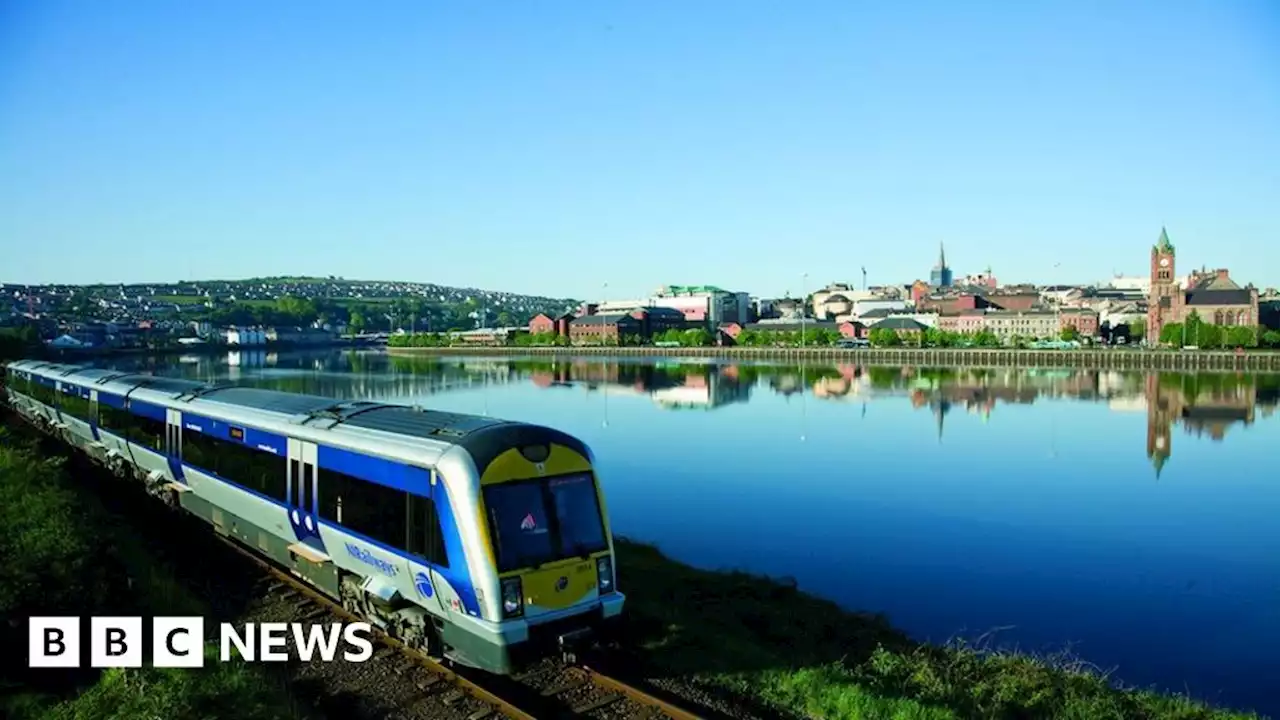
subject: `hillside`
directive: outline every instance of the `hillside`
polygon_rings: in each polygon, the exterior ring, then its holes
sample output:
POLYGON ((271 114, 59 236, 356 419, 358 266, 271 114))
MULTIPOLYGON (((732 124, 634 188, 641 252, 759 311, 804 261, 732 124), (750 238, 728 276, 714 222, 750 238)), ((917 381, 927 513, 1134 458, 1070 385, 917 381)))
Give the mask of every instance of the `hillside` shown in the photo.
POLYGON ((147 320, 167 323, 206 321, 217 324, 340 322, 375 328, 411 325, 420 329, 467 329, 481 325, 522 325, 539 313, 559 313, 578 305, 577 300, 416 282, 355 280, 335 277, 267 277, 236 280, 216 280, 125 284, 0 286, 5 305, 0 305, 0 318, 32 313, 44 319, 69 320, 98 320, 131 324, 147 320))

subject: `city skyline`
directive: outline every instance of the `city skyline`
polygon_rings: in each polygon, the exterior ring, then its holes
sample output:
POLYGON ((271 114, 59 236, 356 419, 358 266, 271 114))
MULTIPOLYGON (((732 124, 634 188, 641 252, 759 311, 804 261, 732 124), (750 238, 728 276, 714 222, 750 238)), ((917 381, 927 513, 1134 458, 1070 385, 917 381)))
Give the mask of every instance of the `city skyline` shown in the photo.
POLYGON ((1279 220, 1269 206, 1280 193, 1280 141, 1269 129, 1280 124, 1280 9, 1257 0, 1211 5, 1131 4, 1123 8, 924 6, 870 9, 815 2, 804 13, 727 5, 648 4, 640 8, 590 8, 568 3, 488 10, 406 5, 382 13, 317 6, 99 6, 52 1, 7 8, 0 46, 0 163, 16 170, 0 176, 0 241, 7 282, 152 282, 275 275, 338 275, 551 295, 632 297, 665 283, 712 283, 765 296, 798 295, 834 280, 888 285, 927 279, 942 242, 956 276, 991 268, 1001 280, 1073 284, 1144 272, 1146 247, 1162 225, 1178 238, 1183 267, 1231 267, 1242 283, 1274 286, 1279 220))

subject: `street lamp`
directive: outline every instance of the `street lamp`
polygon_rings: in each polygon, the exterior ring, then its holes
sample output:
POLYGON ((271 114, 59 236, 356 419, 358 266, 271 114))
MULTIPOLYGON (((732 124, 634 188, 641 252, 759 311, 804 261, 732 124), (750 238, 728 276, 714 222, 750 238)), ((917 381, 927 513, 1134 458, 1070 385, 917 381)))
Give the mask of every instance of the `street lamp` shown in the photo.
MULTIPOLYGON (((1062 340, 1061 313, 1060 297, 1054 297, 1055 321, 1054 331, 1057 336, 1055 340, 1062 340)), ((1057 271, 1061 264, 1060 262, 1055 262, 1053 266, 1053 276, 1057 278, 1057 271)))
POLYGON ((802 274, 802 294, 801 337, 801 345, 803 350, 806 346, 806 340, 805 336, 806 330, 806 318, 808 309, 807 294, 807 286, 808 272, 802 274))
MULTIPOLYGON (((602 283, 601 309, 596 313, 602 316, 605 314, 602 306, 607 303, 607 296, 608 282, 602 283)), ((605 345, 605 326, 602 321, 600 328, 601 333, 600 338, 600 343, 602 347, 605 345)))

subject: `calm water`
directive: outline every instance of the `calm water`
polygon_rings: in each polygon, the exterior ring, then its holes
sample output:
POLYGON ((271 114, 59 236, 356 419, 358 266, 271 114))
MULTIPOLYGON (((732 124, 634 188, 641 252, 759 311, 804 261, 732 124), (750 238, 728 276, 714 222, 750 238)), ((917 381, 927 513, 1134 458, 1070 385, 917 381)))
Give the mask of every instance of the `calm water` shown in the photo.
POLYGON ((1280 473, 1277 468, 1280 421, 1275 415, 1280 377, 1150 375, 1097 372, 960 371, 639 361, 391 358, 381 354, 245 355, 158 364, 158 372, 350 398, 380 399, 548 424, 584 438, 598 455, 617 532, 655 543, 675 558, 707 568, 735 567, 797 579, 802 588, 851 608, 879 611, 920 639, 938 641, 992 633, 998 644, 1043 653, 1069 650, 1129 683, 1189 691, 1204 699, 1280 715, 1273 650, 1280 641, 1280 473))

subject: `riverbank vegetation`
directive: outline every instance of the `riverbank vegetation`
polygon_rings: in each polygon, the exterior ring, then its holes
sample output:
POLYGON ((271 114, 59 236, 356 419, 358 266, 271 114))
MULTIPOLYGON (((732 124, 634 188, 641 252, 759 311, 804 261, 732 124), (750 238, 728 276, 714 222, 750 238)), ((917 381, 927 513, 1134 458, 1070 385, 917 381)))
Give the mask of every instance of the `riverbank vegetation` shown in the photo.
MULTIPOLYGON (((0 642, 17 656, 27 647, 26 617, 113 615, 136 616, 207 614, 203 601, 184 590, 129 529, 121 524, 70 481, 62 459, 46 459, 26 432, 10 432, 0 427, 0 617, 15 619, 0 625, 0 642)), ((20 658, 0 668, 0 716, 21 720, 134 720, 138 718, 272 720, 295 717, 294 705, 280 682, 243 663, 208 662, 203 670, 142 668, 99 671, 88 669, 28 669, 20 658)), ((88 645, 82 643, 82 657, 87 659, 88 645)))
POLYGON ((1040 659, 957 644, 946 647, 923 645, 892 628, 884 618, 844 611, 834 604, 802 593, 793 584, 736 572, 705 572, 672 561, 649 545, 618 541, 619 587, 628 594, 628 617, 623 639, 652 678, 688 675, 708 691, 756 699, 768 713, 826 720, 1062 718, 1076 720, 1257 720, 1257 715, 1214 709, 1185 697, 1115 687, 1084 663, 1064 658, 1040 659))
MULTIPOLYGON (((1069 326, 1053 337, 1016 336, 1005 339, 988 330, 958 333, 930 327, 921 332, 898 332, 886 329, 872 329, 865 338, 870 346, 880 348, 997 349, 1064 349, 1087 346, 1093 341, 1069 326)), ((1166 325, 1161 332, 1161 342, 1172 347, 1194 346, 1209 349, 1258 348, 1280 348, 1280 332, 1258 327, 1220 327, 1203 323, 1193 312, 1184 330, 1184 325, 1166 325)), ((730 342, 733 346, 751 348, 828 348, 836 346, 846 338, 839 332, 825 326, 800 331, 749 329, 743 330, 730 342)), ((720 344, 716 336, 703 328, 680 330, 667 330, 646 340, 638 335, 626 335, 576 347, 712 347, 720 344)), ((448 332, 424 333, 395 334, 388 339, 388 348, 445 348, 477 345, 474 341, 448 332)), ((529 334, 521 332, 509 336, 510 346, 520 348, 569 348, 572 344, 568 337, 551 332, 529 334)), ((1135 324, 1129 336, 1129 346, 1141 342, 1141 325, 1135 324)))

